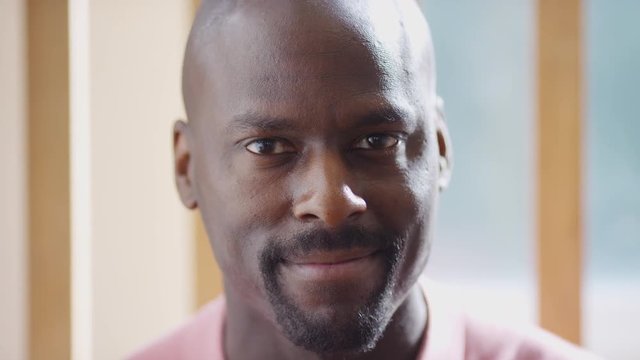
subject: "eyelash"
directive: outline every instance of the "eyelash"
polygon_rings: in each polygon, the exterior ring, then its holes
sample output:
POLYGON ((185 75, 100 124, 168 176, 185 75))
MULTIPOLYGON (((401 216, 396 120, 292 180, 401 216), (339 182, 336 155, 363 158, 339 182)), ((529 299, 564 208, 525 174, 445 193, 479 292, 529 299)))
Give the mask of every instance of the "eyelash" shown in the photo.
POLYGON ((354 146, 354 150, 358 150, 375 151, 373 150, 383 151, 391 149, 396 147, 404 139, 399 134, 379 133, 372 133, 374 134, 369 134, 361 138, 355 142, 355 145, 365 144, 366 147, 360 147, 354 146), (376 147, 372 142, 372 138, 386 138, 386 140, 392 140, 392 143, 381 147, 376 147))
MULTIPOLYGON (((349 150, 356 151, 360 150, 367 151, 387 151, 396 147, 403 141, 405 140, 404 134, 392 133, 372 133, 364 136, 355 141, 349 150), (392 139, 393 143, 387 146, 376 148, 375 145, 371 144, 371 139, 375 137, 387 137, 387 140, 392 139), (365 146, 358 146, 364 142, 365 146)), ((274 137, 272 138, 267 137, 263 138, 253 139, 245 144, 244 146, 247 151, 253 154, 263 156, 270 156, 290 154, 296 152, 295 147, 288 140, 274 137), (251 145, 272 147, 270 151, 263 152, 259 149, 250 149, 251 145)))
POLYGON ((257 138, 259 139, 254 139, 245 145, 245 149, 251 153, 258 155, 279 155, 284 154, 291 153, 295 152, 295 148, 291 143, 284 139, 278 138, 257 138), (263 153, 256 149, 256 151, 252 151, 249 147, 253 145, 260 146, 266 146, 264 145, 279 148, 292 148, 294 151, 288 151, 286 150, 273 153, 273 149, 267 153, 263 153))

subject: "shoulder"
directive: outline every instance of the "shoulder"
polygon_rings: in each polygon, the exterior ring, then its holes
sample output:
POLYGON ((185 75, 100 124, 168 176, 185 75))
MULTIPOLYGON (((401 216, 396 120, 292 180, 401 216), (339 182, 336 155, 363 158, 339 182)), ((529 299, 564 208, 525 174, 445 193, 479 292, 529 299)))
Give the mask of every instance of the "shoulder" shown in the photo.
POLYGON ((144 360, 151 359, 155 360, 172 359, 191 359, 206 358, 214 360, 223 359, 222 340, 222 333, 225 315, 225 303, 223 297, 220 297, 206 305, 196 314, 184 324, 157 340, 145 346, 127 358, 131 360, 144 360))
POLYGON ((455 296, 448 287, 422 278, 421 284, 424 290, 429 309, 429 323, 423 352, 425 356, 421 359, 496 359, 501 360, 514 359, 531 360, 598 359, 597 357, 562 339, 538 327, 531 325, 501 322, 462 310, 461 306, 456 304, 455 296))
POLYGON ((590 354, 576 346, 540 328, 531 325, 503 324, 493 322, 464 314, 465 352, 468 357, 482 359, 513 359, 532 360, 537 359, 541 360, 582 359, 598 359, 594 355, 590 354))

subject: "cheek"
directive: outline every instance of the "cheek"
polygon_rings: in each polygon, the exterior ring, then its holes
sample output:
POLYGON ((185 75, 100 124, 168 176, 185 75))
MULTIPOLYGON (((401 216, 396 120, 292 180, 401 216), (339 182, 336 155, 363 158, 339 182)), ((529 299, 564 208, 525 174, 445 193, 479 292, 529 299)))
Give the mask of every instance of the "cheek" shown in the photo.
POLYGON ((437 156, 435 153, 430 156, 428 161, 421 165, 418 176, 412 176, 409 183, 412 190, 412 196, 415 200, 415 223, 411 225, 406 246, 404 267, 400 270, 402 286, 410 287, 423 272, 430 254, 432 239, 432 235, 434 230, 435 210, 438 192, 437 181, 437 156))
POLYGON ((406 242, 403 255, 397 275, 397 294, 405 294, 407 289, 411 287, 423 271, 430 253, 431 235, 433 230, 434 208, 437 195, 436 156, 425 157, 422 163, 414 163, 412 168, 403 172, 393 179, 382 182, 371 188, 371 197, 368 201, 377 218, 387 226, 405 235, 406 242))
POLYGON ((261 179, 244 176, 231 176, 228 172, 226 176, 210 177, 203 182, 204 202, 201 206, 204 221, 216 259, 222 270, 227 284, 237 285, 238 290, 248 295, 260 291, 261 277, 258 260, 258 256, 275 224, 286 215, 288 208, 284 189, 280 189, 275 183, 268 183, 261 179))
POLYGON ((427 152, 423 157, 414 160, 402 169, 397 170, 393 176, 372 182, 366 187, 367 193, 365 199, 368 205, 369 210, 373 211, 378 219, 382 219, 395 229, 404 233, 416 226, 425 222, 430 217, 431 209, 437 191, 436 158, 427 152))

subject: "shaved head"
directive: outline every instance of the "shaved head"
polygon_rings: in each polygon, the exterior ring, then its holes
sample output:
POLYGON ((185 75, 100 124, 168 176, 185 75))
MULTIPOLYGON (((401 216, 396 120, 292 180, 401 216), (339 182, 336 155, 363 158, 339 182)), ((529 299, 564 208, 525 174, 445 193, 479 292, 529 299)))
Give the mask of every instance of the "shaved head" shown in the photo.
MULTIPOLYGON (((237 71, 239 66, 249 62, 261 64, 282 61, 291 56, 324 57, 339 57, 358 51, 368 54, 369 61, 391 80, 395 71, 426 89, 432 96, 428 101, 435 100, 435 71, 433 50, 429 29, 415 0, 385 0, 379 1, 343 0, 204 0, 197 13, 189 38, 185 55, 183 71, 183 96, 189 119, 193 118, 192 113, 196 97, 191 94, 200 91, 204 81, 216 81, 216 71, 211 68, 212 64, 220 71, 230 73, 234 76, 244 76, 243 72, 237 71), (301 33, 306 34, 303 41, 284 42, 283 39, 294 38, 301 33)), ((347 69, 344 74, 331 74, 327 71, 326 76, 357 76, 357 69, 347 69)), ((267 82, 270 78, 258 78, 253 80, 267 82)))
POLYGON ((216 259, 222 270, 228 307, 225 347, 231 358, 320 358, 375 353, 377 358, 407 358, 415 355, 420 336, 425 331, 426 303, 416 282, 427 262, 438 193, 448 182, 448 139, 435 91, 434 57, 428 26, 414 0, 208 0, 201 5, 189 37, 183 68, 183 95, 189 121, 175 124, 176 181, 183 203, 190 208, 199 207, 216 259), (250 339, 251 349, 244 346, 248 334, 257 334, 250 339))

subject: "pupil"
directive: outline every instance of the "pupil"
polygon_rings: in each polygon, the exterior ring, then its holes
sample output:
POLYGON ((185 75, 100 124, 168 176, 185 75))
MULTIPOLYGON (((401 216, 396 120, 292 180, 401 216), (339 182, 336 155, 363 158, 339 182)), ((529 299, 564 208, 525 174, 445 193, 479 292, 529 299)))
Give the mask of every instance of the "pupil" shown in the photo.
POLYGON ((386 145, 385 138, 382 136, 378 135, 374 135, 372 136, 371 136, 367 139, 370 145, 374 148, 386 147, 384 146, 386 145))
POLYGON ((270 140, 262 140, 257 143, 258 151, 258 152, 263 153, 269 153, 273 152, 275 145, 274 141, 270 140))

